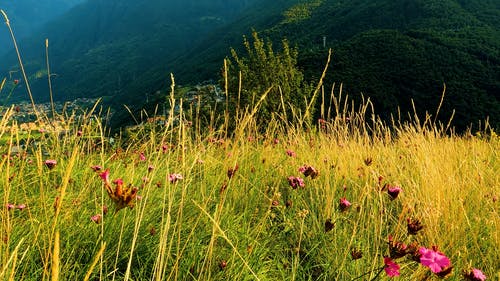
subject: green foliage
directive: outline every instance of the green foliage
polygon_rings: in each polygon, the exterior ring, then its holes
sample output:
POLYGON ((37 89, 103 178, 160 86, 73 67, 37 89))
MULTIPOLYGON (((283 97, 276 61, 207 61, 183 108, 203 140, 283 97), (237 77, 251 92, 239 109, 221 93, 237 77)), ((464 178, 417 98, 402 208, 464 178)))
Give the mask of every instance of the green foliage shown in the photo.
POLYGON ((323 0, 315 0, 313 1, 305 1, 307 2, 297 4, 293 6, 284 12, 283 15, 285 18, 282 23, 292 23, 299 22, 303 20, 308 19, 311 15, 314 9, 318 7, 322 4, 323 0))
MULTIPOLYGON (((330 47, 333 51, 331 70, 326 76, 325 85, 343 83, 345 91, 358 102, 362 100, 361 95, 371 98, 379 112, 387 118, 398 113, 413 112, 412 99, 422 117, 426 111, 435 113, 444 85, 447 84, 447 93, 439 117, 440 121, 446 123, 455 110, 454 124, 461 130, 488 118, 493 127, 500 128, 500 105, 497 94, 500 90, 500 41, 499 6, 495 0, 421 0, 414 1, 366 0, 325 0, 181 1, 128 1, 89 1, 48 27, 30 43, 22 42, 28 62, 27 69, 31 75, 44 68, 45 62, 43 52, 26 46, 38 46, 50 34, 53 71, 59 75, 53 78, 56 100, 81 96, 108 96, 113 106, 121 111, 123 103, 129 105, 139 112, 150 96, 159 89, 168 89, 168 73, 174 73, 179 85, 194 84, 210 79, 219 79, 221 62, 230 52, 232 46, 238 55, 247 52, 247 47, 239 42, 242 35, 255 28, 262 37, 275 44, 286 38, 287 44, 300 52, 296 57, 296 66, 303 74, 303 81, 316 81, 326 59, 325 54, 330 47)), ((46 77, 32 81, 36 101, 48 100, 46 77)), ((266 83, 246 94, 249 104, 254 103, 270 84, 266 83)), ((17 64, 12 56, 2 60, 2 69, 17 64)), ((23 86, 13 92, 11 100, 25 96, 23 86)), ((304 91, 298 89, 293 101, 302 104, 304 91)), ((237 97, 237 82, 232 80, 231 99, 237 97)), ((234 64, 233 77, 237 77, 238 63, 234 64)), ((6 69, 1 77, 9 77, 6 69)), ((255 77, 264 81, 269 78, 255 77)), ((268 48, 264 42, 265 55, 268 48)))
POLYGON ((234 63, 230 68, 230 101, 234 109, 242 111, 252 110, 259 102, 261 97, 268 91, 270 91, 260 106, 258 116, 259 121, 270 120, 274 113, 282 113, 292 117, 291 110, 304 111, 307 103, 311 97, 311 87, 304 81, 304 76, 297 65, 298 50, 289 46, 289 42, 283 39, 280 51, 274 51, 271 41, 260 38, 255 30, 252 34, 253 43, 245 37, 244 44, 246 51, 246 56, 240 57, 233 48, 231 51, 234 63), (242 77, 241 86, 239 82, 239 74, 242 77))

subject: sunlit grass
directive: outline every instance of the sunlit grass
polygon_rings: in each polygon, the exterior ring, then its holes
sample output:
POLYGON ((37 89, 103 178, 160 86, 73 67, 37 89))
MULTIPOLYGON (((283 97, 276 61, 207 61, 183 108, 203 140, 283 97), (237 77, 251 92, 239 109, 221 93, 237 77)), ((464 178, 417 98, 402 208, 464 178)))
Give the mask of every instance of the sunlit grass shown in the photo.
MULTIPOLYGON (((379 272, 384 265, 383 257, 389 255, 388 236, 408 244, 413 241, 429 248, 434 245, 449 257, 454 267, 450 280, 460 280, 464 269, 479 268, 493 280, 498 273, 500 238, 498 137, 493 134, 479 137, 445 134, 432 127, 407 124, 391 129, 378 122, 364 121, 362 113, 349 114, 344 111, 340 116, 311 127, 291 126, 272 120, 259 134, 251 119, 239 121, 247 126, 226 139, 224 131, 202 132, 172 113, 165 125, 144 125, 126 143, 120 140, 111 145, 104 134, 105 129, 98 123, 67 122, 70 129, 63 135, 49 130, 34 137, 37 144, 15 153, 9 152, 21 142, 20 131, 3 131, 1 151, 2 217, 1 278, 17 280, 47 280, 51 275, 63 280, 87 279, 112 280, 341 280, 384 278, 379 272), (111 181, 118 179, 139 189, 133 208, 117 209, 99 175, 109 168, 111 181), (416 235, 408 235, 407 218, 419 219, 425 227, 416 235), (306 177, 297 170, 304 165, 310 165, 320 172, 316 178, 306 177), (402 191, 393 201, 384 188, 386 184, 401 187, 402 191), (287 180, 291 176, 304 178, 305 187, 292 188, 287 180), (352 205, 342 212, 339 208, 340 198, 346 198, 352 205), (51 170, 44 162, 50 158, 58 163, 51 170), (352 260, 353 250, 362 253, 361 259, 352 260), (171 180, 171 174, 181 175, 183 179, 171 180), (99 171, 90 168, 97 165, 103 168, 99 171)), ((433 279, 433 273, 407 257, 395 260, 401 265, 401 280, 433 279)))

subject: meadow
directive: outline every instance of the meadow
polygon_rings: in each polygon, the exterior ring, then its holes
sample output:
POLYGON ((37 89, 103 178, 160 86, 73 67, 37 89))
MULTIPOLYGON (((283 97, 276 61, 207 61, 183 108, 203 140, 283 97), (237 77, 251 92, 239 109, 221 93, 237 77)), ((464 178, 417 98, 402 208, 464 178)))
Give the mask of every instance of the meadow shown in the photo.
MULTIPOLYGON (((0 124, 1 154, 1 207, 0 280, 387 280, 393 277, 402 280, 439 280, 445 276, 448 280, 498 280, 500 276, 500 220, 499 137, 491 130, 458 135, 446 126, 432 122, 432 118, 387 124, 367 112, 369 103, 355 110, 338 92, 336 107, 330 117, 310 124, 297 117, 295 122, 286 122, 276 114, 265 126, 255 123, 256 109, 238 117, 234 130, 201 124, 186 111, 171 112, 162 123, 144 123, 123 137, 110 138, 100 118, 92 118, 95 108, 78 119, 72 113, 40 118, 38 131, 21 131, 11 119, 13 108, 6 110, 0 124), (64 133, 50 129, 55 118, 65 127, 64 133)), ((171 95, 172 109, 178 101, 171 95)))
MULTIPOLYGON (((387 280, 394 277, 403 280, 500 280, 500 163, 498 159, 500 139, 486 121, 481 131, 456 134, 451 124, 436 122, 441 104, 434 116, 428 115, 422 120, 415 114, 403 119, 399 116, 388 123, 378 118, 369 99, 357 107, 341 91, 331 93, 332 107, 325 107, 324 90, 320 118, 315 120, 310 109, 321 87, 321 81, 303 110, 292 105, 289 112, 281 95, 281 107, 268 109, 266 119, 259 115, 270 87, 252 107, 240 108, 241 71, 236 114, 231 115, 227 94, 224 114, 206 113, 204 104, 191 101, 187 108, 177 96, 173 77, 169 102, 172 109, 167 116, 153 116, 117 135, 111 135, 105 124, 108 116, 96 105, 84 112, 55 112, 53 104, 51 114, 37 112, 14 36, 11 31, 28 94, 36 115, 36 129, 24 128, 14 118, 15 106, 3 110, 0 121, 0 185, 1 207, 0 280, 387 280)), ((47 52, 47 72, 51 102, 52 92, 47 52)), ((6 83, 5 78, 0 85, 0 94, 10 96, 12 92, 1 93, 6 83)), ((8 16, 0 9, 9 28, 8 16)), ((14 88, 20 81, 8 81, 14 88)), ((229 92, 226 72, 225 93, 229 92)))

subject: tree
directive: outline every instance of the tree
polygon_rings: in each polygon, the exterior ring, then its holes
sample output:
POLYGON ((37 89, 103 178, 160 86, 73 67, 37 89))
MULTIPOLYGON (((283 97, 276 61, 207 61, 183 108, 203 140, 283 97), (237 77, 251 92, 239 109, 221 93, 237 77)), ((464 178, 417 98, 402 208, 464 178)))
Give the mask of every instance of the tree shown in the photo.
POLYGON ((305 110, 307 103, 312 94, 311 86, 304 81, 304 75, 298 67, 297 62, 298 52, 297 48, 291 48, 286 40, 282 40, 282 49, 278 52, 274 51, 271 41, 259 38, 258 33, 253 31, 252 36, 254 42, 251 42, 244 36, 244 46, 246 50, 246 56, 242 57, 238 55, 234 49, 231 50, 233 60, 229 65, 229 103, 233 113, 240 113, 248 109, 253 109, 257 104, 264 93, 270 89, 265 99, 263 100, 256 117, 259 125, 261 121, 270 120, 273 114, 278 112, 283 113, 289 118, 293 118, 292 111, 298 112, 305 110), (240 83, 240 73, 241 75, 241 86, 240 83))

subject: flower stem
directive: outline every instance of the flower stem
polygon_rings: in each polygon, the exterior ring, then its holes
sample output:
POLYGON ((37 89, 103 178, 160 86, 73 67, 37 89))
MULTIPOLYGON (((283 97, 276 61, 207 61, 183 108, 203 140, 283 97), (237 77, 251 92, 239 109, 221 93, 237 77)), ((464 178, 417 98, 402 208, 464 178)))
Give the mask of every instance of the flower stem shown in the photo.
MULTIPOLYGON (((369 271, 351 280, 352 281, 362 278, 362 277, 367 275, 373 272, 374 271, 369 271)), ((378 277, 385 267, 386 266, 382 267, 381 267, 377 274, 376 274, 374 278, 370 279, 370 281, 372 281, 376 279, 378 277)))

